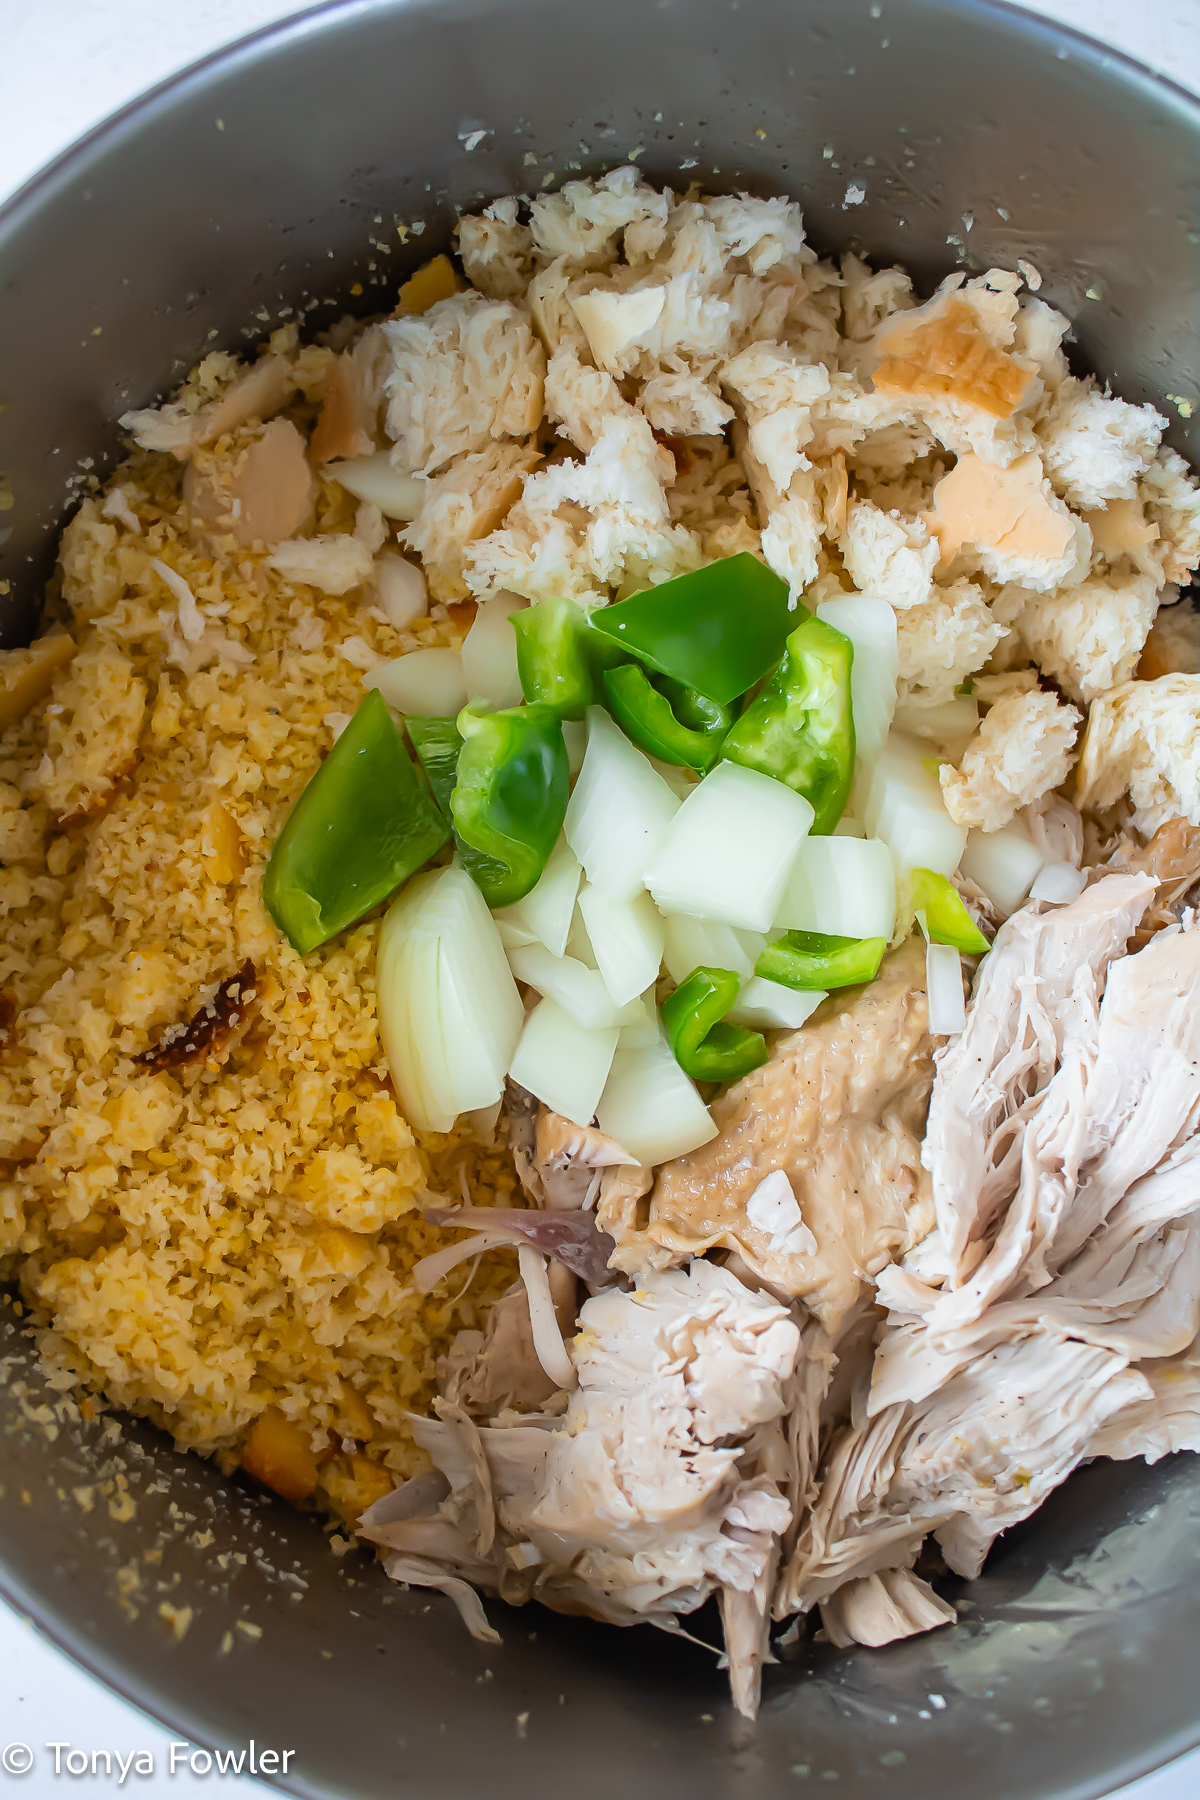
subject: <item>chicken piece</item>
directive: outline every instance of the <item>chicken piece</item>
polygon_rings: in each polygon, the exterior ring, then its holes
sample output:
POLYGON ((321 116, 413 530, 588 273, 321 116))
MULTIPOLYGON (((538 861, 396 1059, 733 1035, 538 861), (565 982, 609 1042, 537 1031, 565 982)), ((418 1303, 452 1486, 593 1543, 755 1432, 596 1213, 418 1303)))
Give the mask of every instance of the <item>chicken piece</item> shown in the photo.
POLYGON ((934 488, 932 509, 925 515, 928 528, 940 545, 940 567, 945 568, 966 551, 968 562, 999 583, 1015 583, 1039 593, 1070 585, 1088 574, 1092 537, 1086 524, 1074 516, 1052 490, 1039 457, 1032 452, 1003 467, 974 454, 964 454, 934 488))
POLYGON ((553 1608, 625 1624, 647 1620, 669 1627, 715 1592, 729 1597, 731 1680, 741 1709, 752 1716, 757 1704, 768 1588, 780 1538, 791 1512, 771 1474, 742 1472, 741 1457, 786 1472, 785 1391, 800 1349, 800 1332, 778 1301, 749 1291, 727 1271, 698 1260, 689 1269, 652 1275, 633 1293, 610 1292, 586 1302, 573 1349, 580 1382, 563 1416, 531 1415, 528 1425, 476 1426, 461 1413, 413 1423, 415 1433, 449 1484, 437 1505, 427 1482, 406 1517, 403 1487, 360 1521, 363 1535, 400 1557, 396 1578, 434 1587, 463 1577, 515 1601, 537 1598, 553 1608))
POLYGON ((1087 1454, 1104 1423, 1125 1408, 1151 1396, 1150 1383, 1113 1353, 1039 1332, 981 1355, 923 1402, 887 1407, 862 1428, 841 1433, 822 1467, 821 1492, 781 1580, 776 1611, 805 1610, 850 1582, 886 1569, 910 1567, 923 1536, 932 1530, 952 1571, 970 1578, 977 1576, 995 1535, 1032 1514, 1087 1454))
POLYGON ((381 328, 393 361, 385 383, 388 398, 386 426, 395 446, 392 459, 405 474, 433 474, 457 455, 481 451, 496 439, 526 437, 536 429, 543 412, 545 356, 534 338, 527 315, 508 301, 489 300, 471 291, 441 300, 423 315, 387 321, 381 328))
POLYGON ((58 673, 75 655, 75 642, 65 630, 54 630, 28 646, 0 651, 0 731, 17 722, 50 690, 58 673))
POLYGON ((1107 1420, 1089 1444, 1089 1454, 1123 1460, 1141 1456, 1151 1464, 1166 1455, 1186 1450, 1200 1452, 1200 1341, 1196 1340, 1177 1356, 1137 1364, 1137 1373, 1146 1379, 1152 1391, 1150 1398, 1138 1398, 1107 1420))
POLYGON ((847 1582, 820 1602, 822 1623, 829 1640, 840 1649, 856 1644, 880 1646, 958 1621, 955 1608, 936 1595, 931 1587, 907 1568, 890 1568, 847 1582))
POLYGON ((300 530, 309 516, 312 497, 312 480, 303 437, 291 421, 276 419, 247 440, 239 441, 231 453, 215 452, 194 456, 184 477, 183 496, 191 510, 194 526, 207 535, 215 533, 232 536, 239 545, 276 544, 300 530))
POLYGON ((143 448, 172 454, 185 461, 199 449, 253 421, 269 421, 288 404, 297 386, 288 358, 269 354, 244 371, 234 360, 218 353, 215 359, 205 359, 195 374, 202 380, 209 363, 218 363, 234 375, 221 393, 197 406, 195 389, 159 408, 149 408, 122 414, 119 422, 143 448))
MULTIPOLYGON (((523 1283, 517 1283, 491 1307, 485 1334, 461 1332, 451 1349, 450 1359, 458 1362, 446 1390, 449 1397, 459 1399, 473 1416, 487 1418, 506 1408, 521 1412, 538 1412, 557 1390, 557 1384, 545 1373, 534 1349, 527 1292, 523 1283)), ((573 1315, 563 1331, 572 1332, 576 1323, 573 1315)))
POLYGON ((464 573, 464 549, 498 529, 521 494, 525 478, 543 459, 535 444, 506 441, 454 458, 442 472, 425 482, 420 509, 415 520, 400 534, 402 543, 419 554, 433 599, 454 602, 470 596, 464 573))
POLYGON ((1002 926, 976 980, 965 1031, 940 1053, 921 1157, 930 1174, 938 1228, 953 1280, 965 1280, 978 1257, 977 1246, 1017 1188, 1030 1101, 1050 1084, 1061 1052, 1064 1009, 1077 971, 1086 967, 1098 987, 1112 959, 1121 955, 1152 897, 1154 885, 1146 874, 1114 875, 1086 890, 1076 902, 1041 913, 1035 905, 1019 909, 1002 926))
POLYGON ((1076 802, 1082 810, 1104 812, 1128 793, 1134 805, 1134 825, 1147 837, 1171 817, 1181 816, 1194 826, 1200 826, 1200 675, 1166 675, 1150 681, 1129 680, 1096 699, 1091 706, 1076 773, 1076 802))
POLYGON ((599 1191, 600 1171, 615 1166, 637 1166, 635 1161, 616 1143, 594 1128, 577 1126, 543 1105, 536 1116, 535 1157, 545 1196, 544 1206, 553 1209, 590 1207, 599 1191))
POLYGON ((719 1097, 711 1109, 720 1134, 698 1150, 659 1169, 644 1231, 622 1225, 602 1203, 599 1222, 619 1240, 614 1266, 635 1269, 646 1252, 665 1249, 677 1259, 720 1246, 736 1251, 752 1271, 785 1292, 802 1298, 832 1336, 853 1307, 867 1278, 924 1234, 933 1220, 918 1149, 933 1072, 933 1042, 927 1030, 923 947, 913 939, 886 958, 873 984, 832 997, 803 1029, 778 1040, 769 1061, 719 1097), (777 1170, 786 1175, 816 1249, 806 1252, 751 1222, 748 1206, 762 1181, 777 1170))
POLYGON ((1099 389, 1093 377, 1067 377, 1060 385, 1053 402, 1036 427, 1045 467, 1059 493, 1075 508, 1099 508, 1112 501, 1133 500, 1137 493, 1137 481, 1152 463, 1167 421, 1149 405, 1136 406, 1099 389))
POLYGON ((1021 808, 1036 802, 1065 780, 1071 765, 1073 748, 1081 716, 1075 708, 1060 703, 1052 692, 1035 689, 1006 695, 992 706, 974 737, 970 739, 957 769, 944 762, 937 771, 946 808, 956 823, 992 832, 1009 823, 1021 808))
POLYGON ((1166 926, 1177 923, 1180 912, 1195 897, 1193 891, 1200 882, 1200 830, 1178 817, 1160 825, 1146 846, 1123 845, 1102 865, 1090 872, 1093 881, 1113 872, 1145 872, 1159 883, 1158 890, 1134 936, 1134 943, 1139 947, 1166 926))

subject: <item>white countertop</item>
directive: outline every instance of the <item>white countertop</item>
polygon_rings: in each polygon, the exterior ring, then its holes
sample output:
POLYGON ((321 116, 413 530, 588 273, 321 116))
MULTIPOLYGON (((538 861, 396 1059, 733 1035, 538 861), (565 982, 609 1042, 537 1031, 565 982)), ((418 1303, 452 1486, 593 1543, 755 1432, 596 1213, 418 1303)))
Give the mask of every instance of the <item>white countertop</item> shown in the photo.
MULTIPOLYGON (((20 10, 10 1, 3 20, 4 55, 0 60, 0 200, 76 137, 140 92, 195 59, 261 25, 304 9, 293 0, 26 0, 20 10)), ((36 1634, 29 1624, 0 1603, 0 1764, 5 1744, 30 1744, 39 1757, 38 1769, 29 1777, 0 1771, 0 1791, 45 1800, 63 1788, 87 1793, 116 1788, 116 1754, 149 1751, 155 1774, 129 1778, 128 1787, 140 1795, 214 1792, 223 1778, 193 1774, 184 1762, 170 1775, 170 1734, 96 1682, 36 1634), (90 1749, 107 1748, 114 1756, 114 1775, 53 1775, 53 1756, 43 1746, 55 1740, 90 1749)), ((1088 32, 1200 92, 1200 0, 1016 0, 1020 4, 1088 32)), ((1126 1789, 1112 1800, 1191 1800, 1200 1790, 1199 1752, 1126 1789)))

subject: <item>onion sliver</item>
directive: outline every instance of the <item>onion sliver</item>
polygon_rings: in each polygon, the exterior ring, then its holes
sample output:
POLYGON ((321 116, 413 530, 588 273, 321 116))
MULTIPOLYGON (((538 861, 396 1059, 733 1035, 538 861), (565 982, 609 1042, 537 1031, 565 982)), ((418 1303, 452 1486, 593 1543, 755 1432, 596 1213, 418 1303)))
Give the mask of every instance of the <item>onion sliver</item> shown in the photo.
POLYGON ((565 954, 582 873, 580 865, 565 838, 560 838, 534 888, 519 902, 496 913, 497 922, 510 924, 530 934, 524 941, 539 941, 557 957, 565 954))
POLYGON ((853 596, 820 604, 815 615, 850 638, 854 652, 851 674, 851 697, 858 759, 870 766, 884 748, 896 705, 899 664, 895 610, 885 599, 853 596))
POLYGON ((590 1125, 608 1077, 617 1044, 618 1031, 615 1025, 606 1029, 586 1030, 552 999, 543 999, 527 1019, 508 1071, 514 1081, 531 1092, 549 1108, 581 1126, 590 1125))
POLYGON ((615 901, 597 888, 587 884, 580 894, 579 909, 601 975, 615 1005, 620 1008, 644 992, 656 980, 662 961, 665 923, 645 891, 628 900, 615 901))
POLYGON ((542 995, 553 1000, 581 1026, 588 1030, 605 1029, 617 1025, 617 1011, 601 974, 573 957, 553 955, 543 944, 537 943, 509 950, 509 963, 514 975, 542 995))
POLYGON ((1020 824, 1014 822, 991 833, 974 830, 970 831, 960 865, 962 872, 979 887, 1000 913, 1006 918, 1019 907, 1049 860, 1045 853, 1033 843, 1020 824))
POLYGON ((734 1005, 725 1016, 729 1023, 761 1029, 796 1029, 804 1024, 810 1015, 827 996, 824 992, 816 990, 798 990, 758 977, 752 977, 741 989, 734 1005))
POLYGON ((798 850, 814 819, 813 809, 806 800, 772 777, 730 762, 720 762, 689 795, 670 824, 663 845, 646 870, 645 883, 661 910, 715 920, 750 931, 765 932, 771 927, 798 850))
POLYGON ((964 695, 936 706, 922 707, 907 705, 899 707, 895 717, 896 729, 935 748, 951 761, 958 762, 979 725, 979 709, 975 700, 964 695))
POLYGON ((510 622, 511 615, 525 607, 528 603, 516 595, 503 592, 479 604, 475 618, 461 646, 463 674, 469 700, 482 700, 497 710, 519 706, 523 696, 517 665, 516 634, 510 622))
POLYGON ((414 651, 388 662, 380 662, 363 676, 363 687, 378 689, 387 703, 403 713, 421 717, 456 717, 468 700, 460 653, 444 646, 414 651))
POLYGON ((423 571, 418 565, 396 551, 385 549, 376 556, 374 579, 378 601, 390 624, 398 631, 404 630, 418 618, 426 616, 428 609, 428 591, 423 571))
POLYGON ((326 466, 322 472, 360 499, 375 504, 391 520, 410 522, 418 517, 427 489, 425 479, 403 474, 391 463, 389 451, 383 451, 362 457, 349 459, 326 466))
POLYGON ((733 971, 744 981, 749 981, 753 974, 754 964, 766 941, 761 934, 738 931, 717 921, 696 919, 682 914, 672 914, 665 918, 664 962, 668 972, 677 984, 682 984, 696 967, 713 967, 733 971))
POLYGON ((802 930, 852 938, 891 937, 896 920, 895 870, 890 851, 880 840, 843 837, 809 837, 800 845, 774 924, 778 930, 802 930))
POLYGON ((1079 897, 1087 883, 1086 872, 1077 868, 1070 862, 1062 860, 1047 863, 1037 876, 1030 891, 1030 899, 1056 905, 1070 903, 1079 897))
POLYGON ((647 992, 620 1010, 617 1021, 619 1027, 618 1050, 624 1050, 647 1047, 660 1041, 662 1034, 658 1018, 654 988, 649 988, 647 992))
POLYGON ((658 849, 681 803, 644 755, 634 747, 602 708, 590 707, 587 714, 588 741, 582 767, 565 815, 565 836, 591 883, 613 900, 631 899, 642 890, 644 870, 658 849))
POLYGON ((531 1246, 522 1246, 518 1252, 520 1272, 526 1289, 533 1347, 540 1363, 547 1376, 561 1388, 570 1389, 577 1384, 576 1371, 563 1340, 554 1307, 544 1256, 531 1246))
POLYGON ((376 976, 377 1002, 383 1046, 406 1114, 420 1129, 447 1131, 458 1114, 492 1105, 502 1094, 505 1075, 521 1033, 523 1009, 497 930, 478 887, 461 867, 453 866, 414 877, 391 907, 381 926, 376 976))
POLYGON ((893 730, 875 766, 861 815, 869 836, 886 842, 898 871, 905 873, 918 866, 949 876, 956 871, 967 840, 967 827, 957 825, 950 817, 943 802, 940 785, 924 746, 893 730))
POLYGON ((930 1034, 947 1036, 959 1033, 965 1029, 966 1017, 960 951, 950 946, 929 941, 927 945, 926 977, 929 1027, 930 1034))
POLYGON ((596 1114, 601 1131, 616 1141, 643 1166, 654 1166, 695 1149, 716 1135, 718 1129, 692 1082, 682 1071, 662 1037, 642 1048, 618 1049, 596 1114))

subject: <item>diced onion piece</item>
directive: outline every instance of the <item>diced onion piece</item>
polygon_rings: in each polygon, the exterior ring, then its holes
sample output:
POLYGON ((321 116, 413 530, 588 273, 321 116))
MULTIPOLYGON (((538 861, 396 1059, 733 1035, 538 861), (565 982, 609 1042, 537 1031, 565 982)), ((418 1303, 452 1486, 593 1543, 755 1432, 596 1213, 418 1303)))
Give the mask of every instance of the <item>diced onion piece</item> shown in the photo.
POLYGON ((428 592, 423 571, 418 565, 394 550, 383 550, 375 557, 374 578, 378 601, 390 624, 398 631, 404 630, 417 619, 426 616, 428 609, 428 592))
POLYGON ((834 828, 832 835, 836 837, 845 837, 859 839, 864 839, 867 835, 865 828, 861 823, 847 815, 843 815, 834 828))
POLYGON ((539 941, 558 958, 565 954, 582 873, 581 867, 565 838, 560 838, 534 888, 519 902, 495 913, 498 924, 507 923, 530 934, 518 941, 539 941))
POLYGON ((642 1048, 618 1049, 597 1111, 598 1127, 646 1167, 654 1166, 695 1149, 717 1135, 717 1127, 691 1081, 680 1068, 667 1044, 660 1038, 642 1048))
POLYGON ((965 1029, 966 1017, 960 952, 951 946, 928 941, 926 957, 926 975, 929 1029, 931 1034, 947 1036, 959 1033, 965 1029))
POLYGON ((499 936, 507 952, 541 942, 532 931, 516 920, 506 917, 506 913, 516 909, 506 909, 493 914, 499 936))
POLYGON ((587 741, 587 726, 585 721, 562 720, 562 727, 565 747, 567 751, 569 775, 573 778, 578 775, 582 767, 587 741))
POLYGON ((899 665, 895 611, 887 600, 849 595, 845 599, 823 602, 816 607, 816 616, 850 638, 854 651, 851 679, 851 696, 858 760, 871 765, 884 747, 895 711, 899 665))
POLYGON ((591 1123, 608 1077, 616 1049, 618 1033, 616 1025, 600 1030, 586 1030, 552 999, 543 999, 527 1019, 508 1071, 514 1081, 530 1091, 549 1108, 583 1127, 591 1123))
POLYGON ((358 498, 376 505, 389 519, 407 522, 414 520, 420 511, 426 491, 425 479, 402 474, 393 464, 387 450, 369 455, 345 460, 327 466, 322 470, 325 476, 341 485, 358 498))
POLYGON ((509 964, 515 976, 544 996, 552 999, 585 1029, 596 1030, 616 1026, 617 1010, 601 975, 573 957, 554 955, 540 942, 509 951, 509 964))
POLYGON ((753 977, 743 985, 734 1005, 725 1016, 728 1023, 762 1029, 796 1029, 803 1025, 821 1002, 827 997, 825 992, 816 990, 797 990, 760 977, 753 977))
POLYGON ((662 911, 715 920, 750 931, 765 932, 771 927, 798 850, 815 816, 809 803, 780 781, 737 764, 721 761, 690 794, 672 821, 662 845, 645 872, 645 883, 662 911))
POLYGON ((501 1097, 506 1072, 521 1033, 523 1009, 496 927, 475 883, 461 868, 450 867, 415 877, 388 911, 380 931, 376 983, 381 1038, 405 1113, 419 1129, 446 1131, 460 1113, 488 1107, 501 1097))
POLYGON ((893 730, 878 760, 868 788, 861 816, 870 836, 886 842, 898 871, 904 873, 918 866, 949 876, 957 869, 967 838, 967 827, 957 825, 947 813, 936 774, 929 765, 929 753, 923 745, 893 730))
POLYGON ((526 1290, 533 1348, 546 1375, 561 1388, 570 1389, 577 1384, 576 1371, 564 1342, 555 1311, 544 1256, 532 1246, 522 1246, 518 1251, 519 1268, 526 1290))
POLYGON ((630 900, 642 890, 645 867, 657 851, 680 804, 677 797, 640 751, 633 746, 603 709, 592 706, 587 713, 588 742, 580 774, 567 809, 564 835, 593 885, 613 900, 630 900))
POLYGON ((1067 904, 1078 898, 1086 885, 1086 873, 1065 860, 1047 863, 1038 874, 1030 890, 1030 899, 1051 904, 1067 904))
POLYGON ((960 865, 962 873, 975 883, 1003 916, 1007 917, 1022 904, 1036 878, 1049 859, 1029 838, 1022 827, 1015 821, 993 832, 970 831, 960 865))
POLYGON ((520 706, 523 697, 517 665, 516 634, 510 622, 511 615, 528 605, 521 597, 504 592, 479 604, 475 618, 461 646, 462 669, 469 699, 483 701, 498 710, 520 706))
POLYGON ((978 728, 979 714, 977 701, 965 695, 939 705, 926 707, 905 705, 898 708, 895 722, 898 729, 938 750, 951 760, 957 762, 978 728))
POLYGON ((733 927, 714 921, 697 919, 681 914, 672 914, 665 917, 664 961, 669 974, 677 984, 682 984, 695 968, 702 966, 731 970, 745 982, 752 977, 755 962, 766 942, 762 934, 736 931, 733 927))
POLYGON ((895 869, 889 849, 881 840, 834 837, 809 837, 801 844, 773 925, 779 930, 802 930, 856 939, 876 937, 891 938, 895 923, 896 903, 895 869))
POLYGON ((658 1018, 654 988, 650 989, 619 1011, 617 1019, 619 1029, 618 1050, 627 1050, 647 1047, 660 1041, 662 1034, 658 1018))
POLYGON ((652 986, 659 972, 663 954, 664 922, 645 891, 628 900, 614 901, 596 886, 586 885, 580 894, 579 909, 600 972, 616 1006, 620 1008, 652 986))
POLYGON ((467 692, 460 653, 444 646, 417 650, 390 661, 377 664, 362 677, 365 689, 377 688, 387 703, 401 712, 419 717, 455 717, 467 703, 467 692))

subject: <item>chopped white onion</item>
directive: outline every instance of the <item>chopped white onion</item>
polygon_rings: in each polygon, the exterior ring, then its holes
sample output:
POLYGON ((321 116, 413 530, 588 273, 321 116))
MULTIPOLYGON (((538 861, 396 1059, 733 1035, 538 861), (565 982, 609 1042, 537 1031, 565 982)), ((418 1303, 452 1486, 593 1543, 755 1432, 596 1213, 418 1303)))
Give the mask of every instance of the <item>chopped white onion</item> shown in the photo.
POLYGON ((691 1151, 717 1135, 717 1127, 690 1079, 683 1073, 665 1041, 660 1038, 643 1048, 618 1049, 596 1113, 600 1129, 644 1166, 651 1167, 691 1151))
POLYGON ((540 941, 558 958, 565 954, 582 873, 581 867, 565 838, 560 837, 536 885, 521 901, 494 914, 498 924, 516 927, 529 934, 517 941, 540 941))
POLYGON ((508 918, 504 914, 510 909, 504 909, 493 914, 499 936, 506 952, 541 942, 530 929, 515 919, 508 918))
POLYGON ((951 761, 958 762, 979 725, 978 703, 970 697, 959 696, 948 702, 926 707, 903 705, 896 710, 895 723, 898 730, 935 748, 951 761))
POLYGON ((530 1091, 549 1108, 583 1127, 591 1124, 610 1070, 617 1044, 617 1026, 596 1030, 585 1029, 552 999, 543 999, 527 1019, 509 1069, 512 1079, 530 1091))
POLYGON ((683 914, 672 914, 665 917, 664 961, 668 972, 679 985, 699 966, 715 967, 733 971, 745 982, 753 976, 754 965, 766 942, 762 934, 738 931, 717 921, 696 919, 683 914))
POLYGON ((957 825, 946 811, 936 773, 929 765, 932 760, 925 746, 893 730, 877 761, 860 815, 870 836, 886 842, 898 871, 904 873, 921 866, 950 877, 957 869, 967 838, 967 827, 957 825))
POLYGON ((796 1029, 803 1025, 821 1002, 827 997, 825 992, 816 990, 797 990, 760 977, 752 977, 742 986, 734 1005, 725 1016, 730 1023, 760 1029, 796 1029))
POLYGON ((645 883, 662 911, 715 920, 750 931, 765 932, 771 927, 795 857, 811 826, 814 811, 807 801, 774 778, 730 762, 720 762, 689 795, 670 824, 663 843, 645 871, 645 883))
POLYGON ((931 1034, 949 1036, 965 1030, 966 1018, 960 951, 951 946, 929 941, 926 947, 926 976, 929 1028, 931 1034))
POLYGON ((532 1246, 522 1246, 518 1252, 519 1267, 526 1291, 534 1350, 545 1373, 561 1389, 572 1389, 577 1383, 576 1370, 565 1345, 555 1310, 544 1256, 532 1246))
POLYGON ((865 828, 861 823, 846 814, 838 822, 833 831, 832 836, 859 839, 864 839, 867 835, 865 828))
POLYGON ((863 596, 852 596, 818 604, 815 615, 850 638, 854 651, 851 675, 851 694, 858 760, 870 766, 883 749, 895 710, 899 664, 895 611, 887 600, 863 596))
POLYGON ((379 603, 389 622, 397 630, 404 630, 417 619, 426 616, 428 609, 428 593, 424 573, 418 565, 394 550, 383 550, 375 557, 374 570, 375 587, 379 603))
POLYGON ((585 721, 563 720, 562 725, 563 736, 567 752, 569 773, 572 778, 578 775, 582 767, 587 741, 587 727, 585 721))
POLYGON ((545 997, 552 999, 586 1030, 597 1030, 615 1026, 617 1022, 617 1009, 600 973, 571 956, 556 956, 541 943, 536 943, 509 950, 509 962, 514 975, 545 997))
POLYGON ((409 1120, 423 1130, 448 1131, 459 1114, 488 1107, 501 1097, 506 1073, 521 1032, 524 1011, 496 927, 476 885, 463 869, 453 866, 414 877, 392 905, 381 926, 376 973, 377 1002, 381 1036, 397 1090, 409 1120))
POLYGON ((592 885, 614 900, 630 900, 642 890, 644 869, 657 851, 679 806, 679 799, 640 751, 633 746, 601 707, 588 708, 588 742, 581 770, 568 807, 564 826, 566 837, 592 885))
POLYGON ((888 847, 878 839, 827 837, 809 837, 802 843, 794 863, 774 923, 778 930, 800 930, 854 938, 892 937, 896 910, 895 869, 888 847))
POLYGON ((663 957, 664 922, 645 891, 628 900, 613 900, 596 886, 585 885, 579 897, 579 909, 600 972, 617 1008, 640 996, 656 980, 663 957))
POLYGON ((377 688, 387 703, 402 713, 419 717, 456 717, 468 700, 460 653, 445 646, 421 649, 376 665, 363 676, 363 688, 377 688))
POLYGON ((969 834, 960 865, 962 873, 975 883, 1005 918, 1021 905, 1038 875, 1049 859, 1030 839, 1021 825, 1015 821, 991 833, 973 830, 969 834))
POLYGON ((1038 874, 1030 890, 1030 899, 1056 905, 1070 903, 1079 897, 1088 882, 1086 872, 1075 868, 1073 864, 1064 860, 1047 863, 1038 874))
POLYGON ((387 450, 342 461, 325 466, 322 474, 341 485, 358 498, 376 505, 391 520, 410 522, 418 516, 427 490, 425 479, 401 473, 393 464, 387 450))
POLYGON ((461 646, 462 669, 469 700, 483 700, 492 708, 499 710, 519 706, 523 698, 517 663, 517 644, 515 631, 510 622, 512 614, 525 608, 528 603, 518 596, 503 592, 479 604, 475 618, 461 646))
POLYGON ((662 1036, 657 1013, 654 988, 649 988, 647 992, 629 1003, 618 1012, 617 1021, 619 1029, 618 1050, 645 1048, 660 1041, 662 1036))

